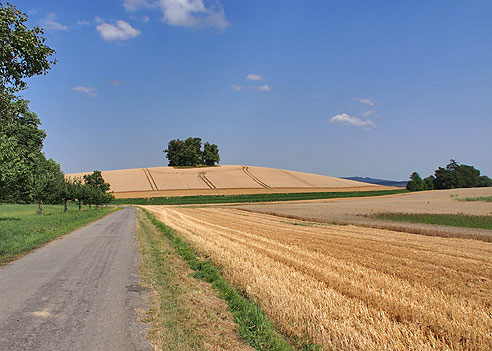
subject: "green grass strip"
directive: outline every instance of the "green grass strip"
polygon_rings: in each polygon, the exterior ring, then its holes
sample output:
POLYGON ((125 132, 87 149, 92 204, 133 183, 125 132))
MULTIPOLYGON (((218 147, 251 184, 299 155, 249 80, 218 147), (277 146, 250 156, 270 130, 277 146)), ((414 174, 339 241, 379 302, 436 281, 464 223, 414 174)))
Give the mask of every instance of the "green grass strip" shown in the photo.
POLYGON ((409 192, 405 189, 396 189, 394 190, 366 191, 338 192, 322 192, 300 193, 259 194, 225 195, 182 196, 174 197, 131 198, 125 199, 116 199, 111 202, 117 204, 150 205, 172 205, 195 204, 233 203, 265 202, 286 201, 312 200, 357 197, 364 197, 390 195, 409 192))
POLYGON ((488 202, 492 202, 492 196, 485 197, 485 196, 483 197, 473 197, 459 198, 456 200, 463 201, 477 201, 488 202))
POLYGON ((470 228, 485 229, 492 229, 492 216, 480 216, 460 214, 418 214, 396 213, 383 213, 375 215, 375 217, 381 219, 399 222, 420 223, 427 224, 444 225, 449 226, 470 228))
POLYGON ((70 212, 63 214, 63 205, 44 205, 45 215, 36 215, 37 205, 22 205, 0 204, 0 266, 1 266, 15 259, 21 255, 25 254, 42 245, 74 230, 90 223, 116 210, 117 209, 112 207, 78 211, 76 205, 70 205, 70 212))
MULTIPOLYGON (((258 305, 252 302, 241 294, 223 278, 218 268, 209 260, 204 261, 199 259, 194 251, 187 242, 175 234, 173 230, 158 220, 151 214, 145 210, 147 216, 151 221, 170 241, 182 258, 187 262, 191 269, 195 271, 194 278, 202 279, 211 284, 215 289, 219 291, 220 295, 227 303, 229 309, 235 318, 239 326, 239 332, 242 338, 250 345, 258 350, 271 351, 276 351, 293 350, 292 346, 279 334, 275 330, 271 323, 258 305)), ((322 350, 319 346, 307 342, 295 341, 300 350, 322 350)))

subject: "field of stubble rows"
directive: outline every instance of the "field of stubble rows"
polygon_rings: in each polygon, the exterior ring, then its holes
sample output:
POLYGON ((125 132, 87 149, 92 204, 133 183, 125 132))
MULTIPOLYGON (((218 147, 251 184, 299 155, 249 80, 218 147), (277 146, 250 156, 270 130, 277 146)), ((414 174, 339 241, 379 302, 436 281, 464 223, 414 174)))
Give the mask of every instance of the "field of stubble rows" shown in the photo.
POLYGON ((491 350, 492 343, 492 244, 480 241, 424 236, 379 229, 311 223, 264 214, 247 212, 231 208, 183 208, 156 206, 147 206, 148 210, 174 229, 200 252, 222 267, 224 276, 250 297, 260 302, 262 307, 284 334, 309 339, 327 348, 350 350, 372 350, 377 349, 400 350, 491 350))

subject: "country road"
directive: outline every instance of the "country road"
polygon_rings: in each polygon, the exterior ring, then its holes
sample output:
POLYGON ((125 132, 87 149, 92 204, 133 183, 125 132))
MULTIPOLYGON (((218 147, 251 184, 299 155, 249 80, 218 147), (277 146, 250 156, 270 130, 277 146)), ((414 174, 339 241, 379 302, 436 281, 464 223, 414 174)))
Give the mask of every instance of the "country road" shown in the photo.
POLYGON ((47 245, 0 269, 0 350, 120 350, 147 350, 151 349, 145 337, 145 329, 143 323, 139 322, 136 309, 145 307, 145 301, 139 285, 138 267, 139 259, 136 248, 136 210, 132 208, 125 208, 47 245))

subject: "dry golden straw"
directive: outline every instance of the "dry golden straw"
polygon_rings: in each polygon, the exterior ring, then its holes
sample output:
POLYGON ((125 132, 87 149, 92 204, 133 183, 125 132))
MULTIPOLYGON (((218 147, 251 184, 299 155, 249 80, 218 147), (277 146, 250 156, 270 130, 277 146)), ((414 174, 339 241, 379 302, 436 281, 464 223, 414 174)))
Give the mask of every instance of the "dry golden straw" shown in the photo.
POLYGON ((492 244, 471 240, 430 237, 384 230, 351 226, 318 225, 262 214, 222 208, 178 208, 147 206, 158 218, 173 228, 196 248, 222 267, 225 277, 251 297, 258 300, 266 312, 286 335, 308 338, 328 348, 349 350, 492 350, 492 244))

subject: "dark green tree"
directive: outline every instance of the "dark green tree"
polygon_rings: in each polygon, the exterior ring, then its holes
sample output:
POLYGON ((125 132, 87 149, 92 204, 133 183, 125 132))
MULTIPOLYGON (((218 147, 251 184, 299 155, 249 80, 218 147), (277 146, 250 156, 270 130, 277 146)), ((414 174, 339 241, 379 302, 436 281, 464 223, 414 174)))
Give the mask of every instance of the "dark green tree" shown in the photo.
POLYGON ((480 175, 478 187, 492 187, 492 178, 491 180, 488 176, 482 175, 481 177, 480 175))
POLYGON ((102 192, 108 192, 110 189, 110 184, 105 182, 104 177, 103 179, 101 171, 96 170, 91 174, 87 174, 83 176, 85 183, 90 186, 94 188, 98 189, 102 192))
POLYGON ((220 162, 219 150, 217 145, 206 142, 204 145, 204 147, 202 155, 202 164, 209 166, 214 166, 215 164, 220 162))
POLYGON ((5 7, 0 1, 0 201, 19 202, 31 202, 34 197, 42 199, 44 195, 40 195, 39 188, 46 171, 42 165, 46 160, 41 151, 46 133, 39 128, 40 122, 36 115, 28 109, 28 102, 14 95, 27 88, 26 79, 35 75, 46 74, 55 60, 51 60, 54 50, 44 44, 46 40, 43 36, 43 31, 38 26, 30 29, 26 26, 28 16, 13 5, 7 3, 5 7))
POLYGON ((24 89, 27 87, 25 79, 33 76, 47 73, 56 60, 49 59, 56 52, 45 44, 46 38, 43 37, 43 30, 37 26, 29 29, 26 24, 28 19, 26 14, 16 8, 15 6, 8 3, 4 6, 0 1, 0 90, 4 93, 14 93, 24 89))
POLYGON ((476 169, 472 166, 460 164, 454 160, 450 160, 450 163, 444 168, 440 167, 435 171, 434 188, 437 189, 446 189, 463 188, 478 187, 483 180, 480 175, 480 171, 476 169))
POLYGON ((46 136, 45 131, 40 129, 40 121, 35 113, 31 112, 28 107, 28 102, 19 98, 9 106, 9 111, 4 111, 0 124, 0 202, 16 202, 24 203, 32 201, 30 184, 32 175, 37 171, 36 167, 36 163, 40 158, 44 158, 42 152, 43 142, 46 136))
POLYGON ((92 174, 87 174, 83 176, 84 180, 84 197, 85 203, 89 205, 90 209, 93 203, 97 206, 110 202, 114 197, 110 194, 110 184, 105 182, 100 171, 95 170, 92 174))
POLYGON ((406 186, 407 190, 412 191, 420 191, 424 190, 424 183, 421 177, 418 172, 413 172, 410 177, 410 179, 406 186))
POLYGON ((168 148, 164 152, 169 161, 169 166, 181 166, 194 167, 201 165, 213 166, 220 161, 219 150, 217 145, 206 142, 202 152, 202 138, 190 137, 183 141, 179 139, 171 140, 168 144, 168 148))
POLYGON ((200 164, 202 153, 201 149, 202 145, 202 141, 201 138, 196 138, 190 137, 185 140, 185 149, 184 154, 183 165, 186 166, 194 167, 200 164))
POLYGON ((78 204, 78 210, 82 212, 82 204, 85 200, 86 193, 85 191, 84 184, 81 177, 77 177, 72 180, 73 188, 73 192, 74 200, 77 200, 78 204))
POLYGON ((43 203, 56 203, 60 201, 60 186, 64 181, 64 175, 60 168, 60 165, 52 159, 47 160, 44 156, 39 158, 36 163, 36 170, 31 177, 32 190, 31 190, 33 199, 38 202, 38 214, 43 214, 43 203))
POLYGON ((168 148, 164 151, 169 161, 169 166, 178 166, 182 165, 184 157, 184 152, 186 147, 184 141, 180 140, 181 139, 177 139, 175 140, 171 140, 168 144, 168 148))
POLYGON ((434 176, 431 175, 423 179, 424 186, 424 190, 433 190, 434 188, 434 183, 433 185, 434 180, 434 176))
POLYGON ((64 178, 62 182, 59 185, 59 193, 60 197, 64 204, 64 213, 68 213, 68 201, 76 200, 77 182, 75 179, 68 178, 64 178))

